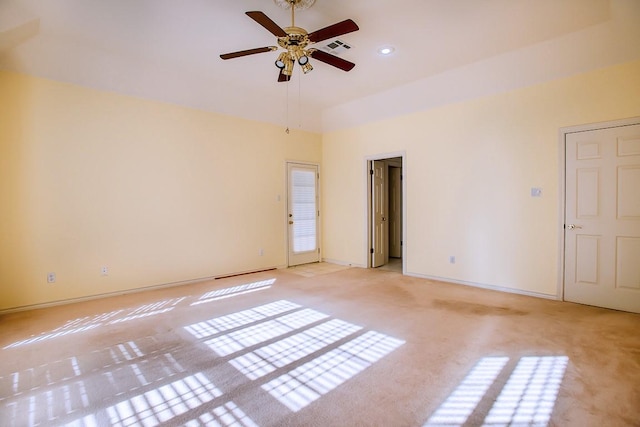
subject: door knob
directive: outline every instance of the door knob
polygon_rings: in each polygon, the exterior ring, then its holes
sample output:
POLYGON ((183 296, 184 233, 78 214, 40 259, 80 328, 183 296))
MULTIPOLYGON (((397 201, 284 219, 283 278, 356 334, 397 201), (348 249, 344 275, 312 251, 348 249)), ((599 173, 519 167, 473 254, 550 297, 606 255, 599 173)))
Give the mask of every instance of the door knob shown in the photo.
POLYGON ((567 228, 572 230, 575 229, 582 229, 582 226, 577 225, 573 224, 569 224, 568 223, 567 228))

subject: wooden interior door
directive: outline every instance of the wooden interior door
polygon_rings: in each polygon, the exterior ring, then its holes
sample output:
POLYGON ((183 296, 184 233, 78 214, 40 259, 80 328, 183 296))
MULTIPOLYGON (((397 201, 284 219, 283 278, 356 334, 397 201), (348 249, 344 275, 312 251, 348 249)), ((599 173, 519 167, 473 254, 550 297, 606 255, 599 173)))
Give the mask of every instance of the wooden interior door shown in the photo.
POLYGON ((372 248, 372 267, 378 267, 388 263, 388 240, 389 236, 388 217, 388 205, 387 194, 388 190, 387 183, 387 166, 384 160, 376 160, 372 162, 371 176, 372 198, 372 225, 373 229, 372 248))
POLYGON ((621 310, 640 313, 640 124, 571 133, 567 134, 565 142, 566 158, 565 248, 564 298, 568 301, 621 310))

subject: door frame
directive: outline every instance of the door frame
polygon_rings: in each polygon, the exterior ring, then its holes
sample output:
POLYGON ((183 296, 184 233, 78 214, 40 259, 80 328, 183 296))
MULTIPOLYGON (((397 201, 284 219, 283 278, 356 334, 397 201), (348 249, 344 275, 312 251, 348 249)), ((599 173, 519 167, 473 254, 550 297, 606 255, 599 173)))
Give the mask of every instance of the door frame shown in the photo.
POLYGON ((289 165, 294 165, 311 166, 316 167, 317 172, 316 181, 316 206, 318 213, 316 228, 316 245, 318 253, 318 261, 313 262, 321 262, 322 260, 321 230, 322 226, 321 215, 322 208, 320 175, 321 167, 319 163, 302 161, 286 160, 284 166, 285 180, 284 221, 286 266, 290 267, 290 236, 291 228, 289 225, 289 205, 290 193, 289 170, 289 165))
POLYGON ((366 204, 364 209, 365 225, 364 235, 366 236, 364 250, 366 261, 366 268, 372 268, 372 262, 370 250, 373 243, 372 220, 372 190, 370 174, 370 166, 373 161, 395 158, 401 158, 402 172, 403 177, 401 186, 402 200, 402 274, 406 276, 407 272, 406 259, 407 254, 408 240, 406 229, 407 229, 407 203, 406 190, 407 180, 403 178, 407 176, 406 151, 396 151, 387 153, 365 156, 363 164, 363 168, 364 186, 366 194, 366 204))
POLYGON ((565 252, 565 230, 566 202, 566 139, 567 135, 572 133, 590 131, 640 124, 640 116, 623 119, 572 126, 559 128, 559 135, 558 147, 559 157, 559 192, 558 231, 558 245, 559 249, 558 256, 558 268, 557 291, 556 298, 564 302, 565 252))

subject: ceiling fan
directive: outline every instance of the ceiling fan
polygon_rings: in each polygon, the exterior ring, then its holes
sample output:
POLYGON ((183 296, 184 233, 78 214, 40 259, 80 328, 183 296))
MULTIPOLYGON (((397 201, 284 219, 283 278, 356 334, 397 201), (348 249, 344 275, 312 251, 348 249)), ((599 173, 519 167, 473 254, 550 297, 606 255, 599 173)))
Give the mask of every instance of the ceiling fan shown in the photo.
POLYGON ((306 9, 312 6, 316 0, 273 0, 278 6, 291 9, 291 26, 282 28, 261 11, 250 11, 245 13, 251 18, 277 37, 277 46, 268 46, 219 55, 224 60, 279 50, 279 47, 285 49, 280 54, 275 62, 276 67, 280 70, 278 78, 279 82, 289 81, 293 72, 295 61, 299 64, 305 74, 310 72, 313 68, 308 59, 312 58, 345 71, 351 71, 355 64, 321 50, 308 47, 309 45, 358 30, 359 28, 353 20, 348 19, 309 33, 305 29, 295 26, 295 9, 306 9))

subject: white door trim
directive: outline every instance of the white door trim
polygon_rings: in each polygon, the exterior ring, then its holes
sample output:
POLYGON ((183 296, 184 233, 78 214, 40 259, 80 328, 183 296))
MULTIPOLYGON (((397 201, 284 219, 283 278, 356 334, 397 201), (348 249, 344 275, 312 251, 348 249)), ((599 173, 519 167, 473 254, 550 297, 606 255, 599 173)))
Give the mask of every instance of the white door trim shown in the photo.
POLYGON ((572 133, 597 130, 631 125, 640 124, 640 116, 631 118, 565 127, 559 129, 559 140, 558 144, 559 158, 559 185, 558 240, 559 238, 557 293, 557 300, 564 300, 565 255, 565 231, 564 226, 566 206, 566 189, 565 185, 566 179, 566 135, 572 133))
MULTIPOLYGON (((366 259, 366 268, 372 268, 372 263, 370 249, 372 245, 371 227, 372 227, 370 211, 372 201, 371 198, 371 181, 369 171, 370 162, 377 160, 381 160, 393 158, 402 158, 402 173, 406 178, 407 174, 406 151, 396 151, 387 153, 365 156, 363 164, 363 186, 366 196, 366 203, 364 207, 364 234, 366 237, 363 248, 366 259)), ((406 190, 407 180, 403 178, 402 183, 402 238, 403 242, 402 249, 402 255, 403 275, 407 275, 407 249, 409 239, 407 235, 407 215, 406 202, 407 204, 406 190)))

